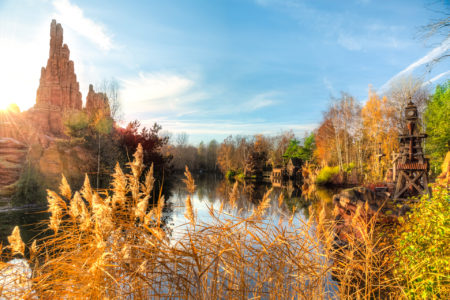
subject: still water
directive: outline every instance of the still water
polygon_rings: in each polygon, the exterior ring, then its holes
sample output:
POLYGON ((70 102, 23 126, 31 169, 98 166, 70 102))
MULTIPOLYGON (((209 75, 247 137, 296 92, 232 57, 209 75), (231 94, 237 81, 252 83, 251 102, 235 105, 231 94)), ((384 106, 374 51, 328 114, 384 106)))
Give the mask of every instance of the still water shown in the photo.
MULTIPOLYGON (((331 201, 334 191, 323 189, 316 189, 308 196, 302 195, 300 182, 289 181, 279 184, 273 184, 269 182, 258 183, 254 182, 245 182, 239 183, 239 192, 235 207, 230 207, 229 197, 234 184, 214 174, 209 174, 195 177, 196 190, 191 199, 199 223, 208 223, 213 221, 208 209, 212 207, 217 210, 221 209, 225 214, 242 217, 248 216, 259 204, 265 193, 271 188, 274 188, 270 196, 271 202, 264 218, 268 218, 277 223, 280 217, 284 218, 294 212, 299 218, 304 220, 308 219, 311 209, 317 213, 324 205, 331 212, 331 201), (279 206, 277 200, 281 193, 284 197, 283 205, 279 206)), ((42 236, 46 228, 41 222, 50 216, 41 209, 36 210, 20 210, 4 212, 0 212, 0 241, 3 245, 7 245, 7 238, 17 224, 20 228, 22 238, 26 243, 37 237, 42 236)), ((182 234, 187 221, 185 217, 185 202, 188 192, 181 178, 177 178, 166 202, 165 217, 166 227, 170 236, 175 239, 182 234)))
MULTIPOLYGON (((269 197, 271 200, 270 205, 267 209, 264 218, 276 224, 280 223, 280 218, 287 222, 293 211, 297 219, 306 220, 309 218, 311 210, 317 214, 324 205, 327 212, 331 213, 332 209, 332 196, 335 191, 315 188, 308 196, 302 195, 301 182, 288 181, 276 184, 269 182, 239 182, 238 189, 238 197, 233 208, 230 203, 230 195, 232 191, 234 183, 213 175, 206 175, 195 178, 196 190, 191 199, 194 210, 196 213, 198 223, 203 223, 210 224, 215 220, 210 214, 211 207, 218 211, 223 211, 224 215, 228 215, 236 217, 248 217, 259 204, 268 190, 273 189, 269 197), (278 202, 281 193, 284 199, 281 207, 278 202)), ((167 224, 174 239, 183 234, 187 220, 184 215, 185 213, 185 202, 188 195, 187 189, 180 179, 180 183, 172 190, 172 194, 169 200, 171 214, 167 224)))

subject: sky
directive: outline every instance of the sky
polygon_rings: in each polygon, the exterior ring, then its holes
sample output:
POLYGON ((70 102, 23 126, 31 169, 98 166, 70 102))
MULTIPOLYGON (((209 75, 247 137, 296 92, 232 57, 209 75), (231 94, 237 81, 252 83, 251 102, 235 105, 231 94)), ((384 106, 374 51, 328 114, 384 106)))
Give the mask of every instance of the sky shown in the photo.
POLYGON ((349 93, 362 102, 367 98, 369 86, 380 94, 387 93, 391 83, 404 76, 413 76, 423 80, 430 91, 438 84, 450 79, 449 59, 429 67, 429 63, 438 56, 450 51, 450 39, 440 36, 425 40, 420 37, 420 28, 450 11, 450 1, 418 1, 350 0, 346 1, 300 0, 206 0, 152 1, 0 0, 0 100, 2 104, 17 103, 23 111, 34 106, 41 68, 46 65, 49 48, 49 33, 51 20, 56 19, 64 28, 64 42, 68 44, 84 101, 90 83, 97 84, 104 80, 114 79, 119 83, 124 123, 138 118, 143 125, 151 126, 155 121, 174 137, 181 132, 187 133, 191 144, 214 139, 220 142, 229 135, 277 134, 291 128, 299 138, 317 127, 332 97, 339 97, 341 91, 349 93))

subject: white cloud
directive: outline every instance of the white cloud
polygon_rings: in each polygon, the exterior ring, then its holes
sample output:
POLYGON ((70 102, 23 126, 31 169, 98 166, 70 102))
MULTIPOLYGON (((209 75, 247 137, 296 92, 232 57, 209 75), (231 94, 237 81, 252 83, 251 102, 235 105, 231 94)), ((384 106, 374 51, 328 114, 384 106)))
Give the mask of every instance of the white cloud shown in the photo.
MULTIPOLYGON (((273 99, 273 98, 277 96, 278 93, 274 91, 269 91, 271 92, 267 92, 259 94, 258 94, 248 101, 243 103, 240 107, 241 110, 249 112, 249 111, 253 111, 266 107, 274 105, 278 103, 278 101, 273 99)), ((235 107, 235 111, 239 109, 235 107)))
POLYGON ((125 79, 121 79, 122 89, 121 95, 126 114, 141 113, 145 112, 158 113, 170 111, 179 115, 183 115, 187 112, 192 111, 192 107, 188 107, 188 104, 193 102, 202 97, 202 93, 193 92, 188 94, 194 85, 194 81, 184 76, 163 72, 145 73, 141 72, 137 77, 125 79))
POLYGON ((424 86, 427 85, 431 84, 436 81, 447 76, 450 76, 450 70, 442 73, 441 73, 427 81, 423 84, 424 86))
POLYGON ((397 79, 403 76, 407 75, 412 74, 414 70, 424 65, 431 63, 444 54, 449 51, 450 47, 450 38, 445 39, 440 45, 430 51, 424 56, 411 64, 388 80, 380 89, 380 93, 387 91, 392 83, 397 79))
POLYGON ((155 122, 162 125, 163 129, 173 133, 187 132, 193 135, 215 135, 219 136, 236 135, 240 134, 249 135, 260 134, 273 135, 277 134, 281 131, 292 130, 300 136, 305 132, 314 130, 318 124, 279 123, 281 122, 273 123, 265 121, 259 122, 254 121, 240 122, 233 120, 223 120, 205 121, 201 122, 195 121, 170 120, 165 118, 155 119, 141 121, 144 126, 150 126, 155 122))
POLYGON ((71 4, 69 0, 56 0, 52 2, 55 9, 56 9, 56 13, 54 17, 58 20, 64 20, 64 25, 69 27, 80 35, 88 39, 102 49, 107 51, 113 48, 112 38, 107 34, 104 26, 99 23, 92 20, 84 16, 83 10, 75 4, 71 4))

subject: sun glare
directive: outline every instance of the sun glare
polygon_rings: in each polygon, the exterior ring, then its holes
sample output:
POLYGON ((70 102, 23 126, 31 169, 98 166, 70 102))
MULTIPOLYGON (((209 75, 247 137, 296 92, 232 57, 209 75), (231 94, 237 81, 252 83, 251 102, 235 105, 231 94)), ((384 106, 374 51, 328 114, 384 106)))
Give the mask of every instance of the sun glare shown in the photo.
POLYGON ((4 111, 11 112, 16 112, 14 113, 20 112, 20 109, 18 105, 14 103, 8 102, 1 102, 0 105, 0 111, 6 112, 4 111))

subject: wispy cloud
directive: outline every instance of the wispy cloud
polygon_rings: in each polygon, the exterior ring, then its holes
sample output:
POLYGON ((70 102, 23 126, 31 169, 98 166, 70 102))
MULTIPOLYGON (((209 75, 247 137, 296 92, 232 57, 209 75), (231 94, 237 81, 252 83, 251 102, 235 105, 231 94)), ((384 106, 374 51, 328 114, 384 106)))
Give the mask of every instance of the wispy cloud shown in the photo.
POLYGON ((448 38, 441 43, 441 44, 430 51, 424 56, 411 64, 388 80, 380 89, 381 94, 382 93, 388 90, 393 82, 397 79, 406 75, 412 74, 414 70, 418 68, 427 64, 431 63, 444 54, 449 51, 450 47, 450 38, 448 38))
POLYGON ((87 18, 84 14, 83 10, 78 6, 72 3, 68 0, 56 0, 52 2, 56 12, 54 17, 60 20, 64 20, 64 26, 67 26, 82 36, 86 38, 96 45, 102 49, 107 51, 113 48, 113 44, 111 36, 106 33, 105 27, 101 24, 91 19, 87 18))
POLYGON ((323 82, 325 86, 330 93, 332 95, 336 94, 336 92, 333 86, 331 81, 326 77, 324 77, 323 80, 323 82))
POLYGON ((201 92, 196 92, 192 90, 195 84, 194 80, 182 75, 165 72, 160 72, 146 73, 142 72, 136 77, 121 79, 122 91, 122 97, 123 103, 126 103, 125 108, 125 113, 131 114, 142 113, 160 113, 164 112, 171 113, 180 116, 193 111, 191 104, 204 96, 201 92))
POLYGON ((212 135, 220 137, 224 137, 230 135, 250 135, 259 134, 276 135, 282 131, 293 130, 296 135, 301 136, 307 131, 310 132, 316 128, 318 124, 310 124, 288 123, 279 122, 275 123, 264 121, 253 121, 239 122, 235 120, 225 119, 210 121, 194 121, 172 120, 164 118, 141 121, 144 126, 150 126, 155 122, 163 126, 164 131, 168 131, 174 133, 187 132, 192 135, 199 136, 212 135))
POLYGON ((450 70, 449 70, 445 72, 443 72, 441 73, 427 81, 423 84, 425 86, 433 83, 441 79, 441 78, 450 77, 450 70))
POLYGON ((248 112, 251 111, 259 110, 259 109, 277 104, 279 101, 275 100, 275 98, 279 93, 275 91, 268 91, 270 92, 266 92, 258 94, 249 100, 245 102, 240 106, 240 110, 248 112))
MULTIPOLYGON (((359 14, 355 14, 352 10, 339 10, 337 11, 320 9, 320 4, 312 2, 292 0, 254 0, 256 4, 266 8, 271 8, 282 12, 294 19, 303 27, 308 28, 308 31, 316 32, 325 38, 328 43, 336 44, 350 51, 365 51, 375 49, 395 49, 406 48, 410 42, 403 36, 407 27, 395 25, 385 25, 381 18, 366 19, 359 14)), ((354 0, 361 5, 366 5, 370 3, 370 0, 354 0)))
POLYGON ((360 41, 355 37, 347 33, 341 32, 338 37, 338 40, 337 40, 340 45, 345 48, 352 51, 358 51, 362 49, 362 45, 360 41))

